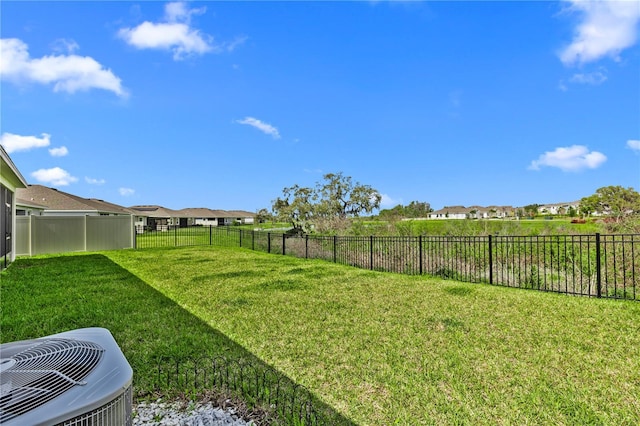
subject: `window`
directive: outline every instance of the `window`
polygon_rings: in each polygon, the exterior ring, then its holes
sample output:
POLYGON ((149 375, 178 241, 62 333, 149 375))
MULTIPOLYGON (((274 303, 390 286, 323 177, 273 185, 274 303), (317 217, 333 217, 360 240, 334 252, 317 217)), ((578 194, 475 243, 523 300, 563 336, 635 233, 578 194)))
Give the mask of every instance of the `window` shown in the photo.
POLYGON ((0 185, 0 208, 2 208, 2 220, 0 220, 0 256, 6 256, 11 250, 12 224, 13 220, 12 213, 12 199, 13 193, 3 185, 0 185))

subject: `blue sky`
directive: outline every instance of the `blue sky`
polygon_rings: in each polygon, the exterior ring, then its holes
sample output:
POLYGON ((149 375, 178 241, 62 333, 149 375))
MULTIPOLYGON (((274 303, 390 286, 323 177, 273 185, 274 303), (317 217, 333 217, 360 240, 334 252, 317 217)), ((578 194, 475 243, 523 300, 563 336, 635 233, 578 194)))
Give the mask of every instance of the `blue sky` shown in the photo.
POLYGON ((610 184, 640 189, 640 1, 573 2, 446 2, 154 2, 1 2, 1 142, 27 181, 122 205, 157 204, 170 208, 201 207, 255 211, 269 206, 287 185, 313 186, 326 173, 340 172, 383 193, 382 209, 423 200, 437 209, 447 205, 520 205, 574 201, 610 184))

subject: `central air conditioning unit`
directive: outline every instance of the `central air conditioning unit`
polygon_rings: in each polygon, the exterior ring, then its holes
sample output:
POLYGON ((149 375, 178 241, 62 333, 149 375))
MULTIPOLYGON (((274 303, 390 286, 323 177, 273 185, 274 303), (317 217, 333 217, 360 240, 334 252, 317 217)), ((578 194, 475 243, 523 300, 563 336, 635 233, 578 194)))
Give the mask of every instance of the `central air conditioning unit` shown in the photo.
POLYGON ((20 425, 121 426, 132 424, 132 369, 109 331, 103 328, 85 328, 36 339, 0 344, 0 422, 3 426, 20 425))

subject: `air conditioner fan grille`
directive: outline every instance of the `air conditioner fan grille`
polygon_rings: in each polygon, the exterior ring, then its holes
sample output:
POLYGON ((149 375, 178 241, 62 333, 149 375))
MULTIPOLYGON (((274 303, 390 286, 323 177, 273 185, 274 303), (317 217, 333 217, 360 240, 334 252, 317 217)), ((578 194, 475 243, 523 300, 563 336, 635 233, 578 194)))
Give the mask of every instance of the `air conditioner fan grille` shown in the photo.
MULTIPOLYGON (((11 355, 9 360, 4 359, 3 364, 10 366, 2 371, 0 402, 0 423, 36 408, 55 398, 61 394, 75 386, 84 384, 83 380, 97 366, 103 355, 104 349, 95 343, 71 339, 43 339, 34 341, 33 344, 11 355)), ((3 348, 3 356, 10 351, 10 343, 3 348)))

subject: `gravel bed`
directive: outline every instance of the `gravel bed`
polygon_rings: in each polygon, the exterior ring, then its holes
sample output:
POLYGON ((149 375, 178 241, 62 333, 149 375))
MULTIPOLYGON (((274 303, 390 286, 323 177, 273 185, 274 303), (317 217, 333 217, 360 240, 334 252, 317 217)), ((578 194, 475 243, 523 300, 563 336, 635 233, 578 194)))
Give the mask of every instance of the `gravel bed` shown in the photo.
POLYGON ((235 408, 221 408, 211 402, 193 403, 175 402, 169 403, 158 400, 154 402, 142 402, 134 405, 133 409, 134 415, 132 426, 139 426, 143 425, 164 426, 253 426, 256 424, 252 420, 246 421, 238 416, 235 408))

